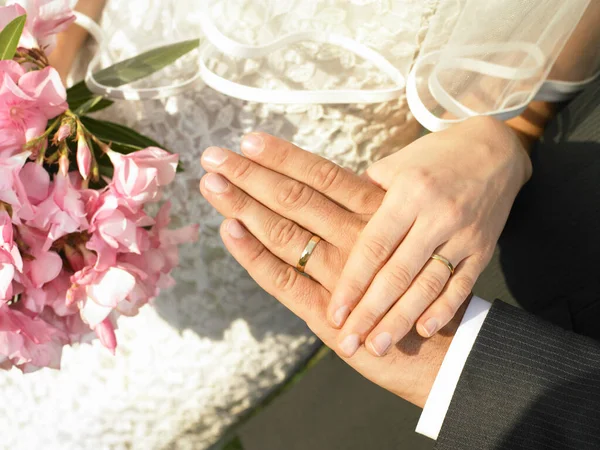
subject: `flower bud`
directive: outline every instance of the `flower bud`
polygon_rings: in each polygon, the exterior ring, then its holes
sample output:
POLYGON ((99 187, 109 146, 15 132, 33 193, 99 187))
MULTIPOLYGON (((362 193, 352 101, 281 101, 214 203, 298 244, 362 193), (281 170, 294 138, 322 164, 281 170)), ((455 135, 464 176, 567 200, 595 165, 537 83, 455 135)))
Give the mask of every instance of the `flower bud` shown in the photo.
POLYGON ((78 138, 77 153, 76 158, 79 171, 83 179, 87 179, 90 173, 92 162, 92 156, 91 151, 84 136, 80 134, 78 138))
POLYGON ((72 134, 72 128, 70 124, 68 123, 63 123, 60 127, 55 137, 57 142, 62 142, 72 134))

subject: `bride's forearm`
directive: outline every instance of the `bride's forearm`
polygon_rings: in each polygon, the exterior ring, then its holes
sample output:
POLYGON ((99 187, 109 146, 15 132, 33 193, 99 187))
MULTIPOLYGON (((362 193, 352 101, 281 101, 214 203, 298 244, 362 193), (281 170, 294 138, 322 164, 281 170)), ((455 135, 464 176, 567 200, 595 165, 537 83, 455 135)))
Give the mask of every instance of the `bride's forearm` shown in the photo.
MULTIPOLYGON (((57 70, 64 81, 68 75, 78 53, 85 41, 88 35, 87 31, 73 23, 66 31, 57 35, 57 45, 49 58, 51 64, 57 70)), ((95 20, 99 19, 106 2, 106 0, 79 0, 75 9, 80 12, 95 20)))

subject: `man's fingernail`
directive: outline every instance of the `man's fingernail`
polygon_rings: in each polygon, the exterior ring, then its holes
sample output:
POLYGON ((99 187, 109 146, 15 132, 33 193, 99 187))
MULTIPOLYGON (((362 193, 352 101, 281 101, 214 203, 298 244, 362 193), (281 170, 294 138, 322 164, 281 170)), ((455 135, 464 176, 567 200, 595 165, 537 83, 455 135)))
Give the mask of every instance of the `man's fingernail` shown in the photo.
POLYGON ((382 356, 386 354, 392 343, 392 335, 388 332, 379 333, 375 338, 371 340, 371 346, 373 350, 378 356, 382 356))
POLYGON ((204 152, 202 156, 203 161, 213 166, 218 166, 222 164, 226 160, 227 156, 225 152, 221 148, 217 147, 208 147, 204 152))
POLYGON ((352 357, 357 351, 360 344, 360 337, 356 334, 351 334, 342 340, 340 344, 340 348, 343 354, 347 357, 352 357))
POLYGON ((226 227, 227 232, 234 238, 236 239, 240 239, 244 237, 246 233, 246 231, 244 227, 236 220, 233 220, 229 221, 226 227))
POLYGON ((347 317, 349 313, 349 308, 346 304, 337 309, 333 315, 332 320, 334 324, 338 328, 342 326, 347 317))
POLYGON ((425 321, 425 322, 422 327, 423 330, 426 337, 431 337, 437 330, 438 324, 437 319, 436 319, 432 317, 425 321))
POLYGON ((226 191, 227 187, 228 187, 228 183, 225 178, 218 174, 207 174, 205 181, 205 185, 208 190, 214 193, 220 194, 226 191))
POLYGON ((252 156, 258 155, 259 153, 263 151, 264 147, 264 142, 262 138, 258 134, 254 133, 250 133, 243 138, 241 145, 241 149, 243 153, 252 156))

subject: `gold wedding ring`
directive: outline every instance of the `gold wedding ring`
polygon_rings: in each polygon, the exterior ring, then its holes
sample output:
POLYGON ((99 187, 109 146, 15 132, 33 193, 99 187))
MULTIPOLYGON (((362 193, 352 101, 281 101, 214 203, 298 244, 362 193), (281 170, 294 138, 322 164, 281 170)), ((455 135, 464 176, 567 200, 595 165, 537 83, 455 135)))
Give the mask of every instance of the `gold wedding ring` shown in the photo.
POLYGON ((439 261, 446 265, 449 270, 451 275, 453 275, 455 270, 455 269, 452 263, 446 258, 438 254, 433 254, 430 258, 439 261))
POLYGON ((316 246, 321 240, 320 236, 313 235, 309 241, 304 249, 298 262, 296 268, 300 273, 304 273, 306 265, 316 246))

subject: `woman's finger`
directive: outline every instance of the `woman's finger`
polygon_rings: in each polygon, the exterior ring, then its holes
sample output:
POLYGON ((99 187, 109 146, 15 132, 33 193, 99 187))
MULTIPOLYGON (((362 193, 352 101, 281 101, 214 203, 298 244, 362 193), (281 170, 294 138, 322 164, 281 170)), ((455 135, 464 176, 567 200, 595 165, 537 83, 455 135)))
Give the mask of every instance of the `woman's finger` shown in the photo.
POLYGON ((451 277, 444 290, 436 301, 431 305, 427 309, 421 316, 418 321, 416 327, 418 333, 424 337, 431 337, 446 325, 455 315, 461 306, 470 297, 475 282, 485 266, 485 264, 480 263, 478 259, 471 257, 464 260, 457 268, 453 276, 451 277))
MULTIPOLYGON (((384 356, 391 346, 396 344, 408 334, 424 311, 441 295, 452 276, 450 269, 443 263, 437 260, 430 259, 416 277, 410 287, 406 292, 375 326, 370 332, 365 341, 366 347, 371 353, 377 356, 384 356)), ((463 252, 457 248, 453 253, 446 245, 444 251, 448 257, 454 260, 460 260, 463 252)))
POLYGON ((234 184, 273 211, 297 223, 306 229, 339 247, 349 246, 349 242, 356 236, 362 226, 362 222, 356 215, 349 212, 318 192, 304 184, 286 176, 268 169, 246 158, 231 151, 216 147, 209 147, 202 156, 202 165, 207 171, 219 173, 224 176, 234 184))
POLYGON ((300 274, 292 267, 276 257, 238 221, 234 219, 226 219, 221 226, 221 234, 224 244, 237 261, 245 268, 253 279, 266 291, 277 299, 295 314, 307 322, 311 328, 323 329, 324 315, 329 294, 326 289, 316 282, 300 274))
POLYGON ((257 132, 246 135, 241 142, 241 149, 244 154, 261 165, 305 184, 322 193, 334 201, 351 211, 361 214, 373 214, 382 202, 385 192, 373 184, 367 181, 350 171, 345 169, 326 159, 304 150, 289 142, 264 133, 257 132))
MULTIPOLYGON (((360 302, 349 317, 340 334, 340 344, 349 336, 354 336, 347 341, 349 342, 359 341, 368 343, 368 349, 377 356, 385 354, 390 346, 404 337, 412 328, 415 322, 427 307, 437 299, 450 277, 450 271, 446 266, 437 261, 428 261, 403 296, 388 303, 382 304, 375 298, 371 297, 360 302), (397 315, 392 320, 400 326, 395 329, 393 333, 384 334, 380 337, 371 331, 380 323, 384 323, 389 315, 397 315), (402 303, 401 307, 397 308, 393 304, 402 303)), ((356 349, 350 348, 345 349, 348 356, 356 349)))
MULTIPOLYGON (((275 213, 235 186, 222 176, 218 174, 206 174, 200 182, 200 189, 204 197, 224 216, 235 218, 242 222, 259 241, 271 252, 291 266, 295 267, 305 247, 313 235, 295 223, 275 213)), ((325 240, 321 240, 314 249, 305 269, 306 273, 331 290, 338 279, 343 261, 339 250, 325 240)))
MULTIPOLYGON (((366 293, 371 283, 412 227, 416 214, 414 207, 394 191, 390 191, 386 196, 380 209, 376 212, 364 228, 352 249, 332 298, 328 311, 328 318, 334 327, 341 328, 352 310, 366 293)), ((403 272, 395 275, 407 278, 409 274, 403 272)), ((410 284, 415 273, 410 278, 405 280, 410 284)))
MULTIPOLYGON (((342 330, 342 340, 348 339, 348 342, 362 342, 362 338, 384 317, 390 308, 395 308, 394 304, 402 303, 402 311, 407 319, 410 312, 412 319, 409 327, 396 330, 396 336, 404 336, 427 306, 437 298, 447 280, 448 268, 436 260, 434 265, 428 264, 429 259, 439 245, 440 240, 444 239, 431 223, 418 220, 400 246, 376 276, 365 294, 356 307, 350 314, 342 330)), ((346 354, 352 350, 352 345, 347 345, 346 354)))

